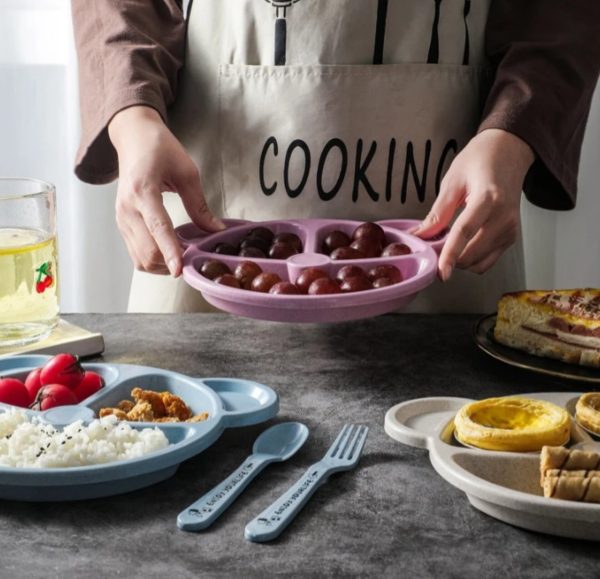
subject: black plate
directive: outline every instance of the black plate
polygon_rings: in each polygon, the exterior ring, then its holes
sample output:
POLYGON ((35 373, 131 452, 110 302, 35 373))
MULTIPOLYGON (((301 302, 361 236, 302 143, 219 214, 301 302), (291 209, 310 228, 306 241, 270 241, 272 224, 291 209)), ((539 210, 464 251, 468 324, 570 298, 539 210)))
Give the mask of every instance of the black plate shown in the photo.
POLYGON ((496 313, 483 316, 475 325, 473 334, 476 344, 485 352, 494 358, 510 365, 547 375, 573 380, 596 383, 600 383, 600 369, 572 365, 556 360, 534 356, 498 343, 492 335, 496 320, 496 313))

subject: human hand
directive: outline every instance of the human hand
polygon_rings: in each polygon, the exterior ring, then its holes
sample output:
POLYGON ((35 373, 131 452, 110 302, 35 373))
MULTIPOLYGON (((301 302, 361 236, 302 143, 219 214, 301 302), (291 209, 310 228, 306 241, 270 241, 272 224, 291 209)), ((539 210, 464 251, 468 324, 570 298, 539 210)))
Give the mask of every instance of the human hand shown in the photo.
POLYGON ((443 281, 448 281, 455 266, 481 274, 487 271, 516 239, 520 228, 520 199, 524 177, 536 157, 529 145, 514 134, 498 129, 487 129, 476 135, 456 157, 442 181, 439 194, 429 213, 420 225, 411 232, 425 239, 432 237, 446 229, 459 209, 463 209, 451 227, 438 261, 438 274, 443 281))
POLYGON ((170 191, 178 193, 191 220, 199 227, 208 231, 217 231, 224 228, 224 224, 212 215, 206 204, 200 182, 198 169, 179 142, 165 125, 157 111, 146 106, 135 106, 123 110, 113 117, 109 125, 109 135, 118 153, 119 167, 119 180, 116 202, 116 220, 136 269, 147 272, 180 276, 182 269, 182 250, 175 233, 172 222, 163 204, 162 192, 170 191))

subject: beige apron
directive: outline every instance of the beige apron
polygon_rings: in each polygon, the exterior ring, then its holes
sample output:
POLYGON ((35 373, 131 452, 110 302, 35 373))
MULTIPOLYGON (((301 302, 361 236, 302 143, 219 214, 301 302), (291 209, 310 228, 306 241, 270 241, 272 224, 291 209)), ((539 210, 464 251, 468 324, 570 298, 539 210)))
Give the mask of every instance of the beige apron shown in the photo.
MULTIPOLYGON (((484 55, 484 31, 490 0, 230 0, 194 0, 189 19, 186 65, 172 117, 172 127, 200 168, 204 190, 211 209, 219 216, 252 220, 322 217, 368 220, 424 217, 435 199, 443 175, 458 152, 474 134, 489 81, 484 55)), ((493 310, 500 294, 524 285, 522 249, 520 242, 483 276, 457 270, 448 284, 437 282, 414 301, 410 311, 447 312, 484 312, 493 310)), ((130 301, 130 311, 202 311, 201 296, 181 280, 135 272, 130 301)), ((164 201, 176 225, 190 221, 176 195, 167 194, 164 201)))

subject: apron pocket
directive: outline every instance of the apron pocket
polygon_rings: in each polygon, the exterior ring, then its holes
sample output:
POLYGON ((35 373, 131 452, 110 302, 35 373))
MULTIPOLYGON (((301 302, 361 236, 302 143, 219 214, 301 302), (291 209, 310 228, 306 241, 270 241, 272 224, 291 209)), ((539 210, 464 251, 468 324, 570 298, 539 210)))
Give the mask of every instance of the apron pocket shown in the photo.
POLYGON ((279 66, 223 65, 219 66, 219 110, 218 114, 220 166, 204 169, 218 171, 225 217, 254 220, 319 217, 371 220, 389 218, 423 218, 433 202, 442 177, 454 157, 476 131, 489 74, 483 66, 412 64, 385 65, 335 65, 279 66))

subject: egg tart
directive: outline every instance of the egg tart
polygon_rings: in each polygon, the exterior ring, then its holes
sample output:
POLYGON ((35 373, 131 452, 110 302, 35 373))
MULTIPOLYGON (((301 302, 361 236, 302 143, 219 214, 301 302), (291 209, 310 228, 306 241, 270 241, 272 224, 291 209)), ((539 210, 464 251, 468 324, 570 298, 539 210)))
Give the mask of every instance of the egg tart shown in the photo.
POLYGON ((582 395, 577 402, 575 411, 576 413, 576 421, 588 430, 600 436, 600 392, 590 392, 582 395))
POLYGON ((571 418, 566 410, 550 402, 514 396, 514 397, 491 398, 470 403, 462 407, 454 419, 455 435, 458 441, 466 445, 488 450, 521 452, 538 451, 545 445, 558 446, 566 444, 570 437, 571 418))

